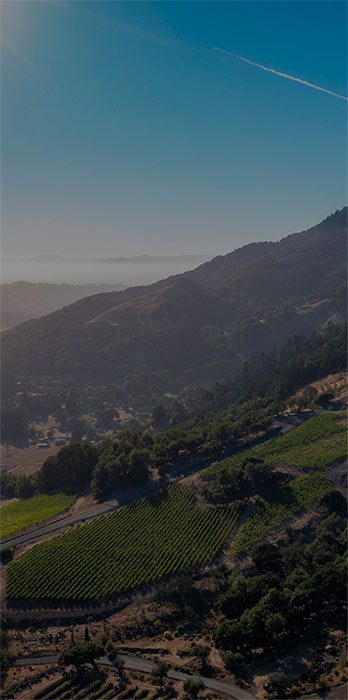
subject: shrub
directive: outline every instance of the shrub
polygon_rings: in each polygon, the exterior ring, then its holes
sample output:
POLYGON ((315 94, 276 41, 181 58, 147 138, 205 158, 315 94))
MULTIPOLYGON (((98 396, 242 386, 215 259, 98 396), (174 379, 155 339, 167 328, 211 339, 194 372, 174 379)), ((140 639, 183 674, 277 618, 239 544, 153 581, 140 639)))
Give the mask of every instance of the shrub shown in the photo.
POLYGON ((270 674, 268 678, 268 682, 270 689, 271 693, 284 693, 286 689, 287 685, 287 679, 286 675, 282 672, 277 671, 270 674))
POLYGON ((194 697, 198 696, 198 695, 205 687, 204 683, 200 679, 192 678, 187 678, 184 682, 184 691, 193 698, 194 697))
POLYGON ((240 665, 244 662, 244 658, 242 654, 239 652, 229 652, 224 655, 224 662, 227 669, 234 673, 235 673, 240 665))

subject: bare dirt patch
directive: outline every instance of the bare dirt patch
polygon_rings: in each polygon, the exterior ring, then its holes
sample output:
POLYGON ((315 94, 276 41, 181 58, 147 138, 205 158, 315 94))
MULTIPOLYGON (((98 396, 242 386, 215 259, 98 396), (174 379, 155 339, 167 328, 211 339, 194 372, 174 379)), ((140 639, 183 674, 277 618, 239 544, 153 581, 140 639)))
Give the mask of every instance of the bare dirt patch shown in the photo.
POLYGON ((346 393, 348 384, 348 373, 344 372, 337 372, 339 373, 330 374, 320 380, 314 381, 305 387, 299 390, 295 395, 300 396, 305 393, 309 386, 313 387, 320 393, 327 391, 333 391, 337 399, 342 393, 346 393))
POLYGON ((8 471, 17 476, 25 474, 28 475, 33 473, 39 469, 48 457, 56 454, 60 448, 53 445, 44 449, 38 449, 36 445, 26 445, 22 447, 13 445, 6 446, 1 444, 0 454, 2 469, 8 471))

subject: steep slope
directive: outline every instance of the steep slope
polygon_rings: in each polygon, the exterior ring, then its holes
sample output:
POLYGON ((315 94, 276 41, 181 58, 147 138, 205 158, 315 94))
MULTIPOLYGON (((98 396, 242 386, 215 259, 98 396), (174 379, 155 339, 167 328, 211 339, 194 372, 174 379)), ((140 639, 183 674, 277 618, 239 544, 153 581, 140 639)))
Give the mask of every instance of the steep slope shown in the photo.
POLYGON ((219 256, 186 274, 192 279, 209 288, 216 289, 219 293, 233 301, 239 315, 243 315, 245 307, 249 308, 267 305, 277 305, 290 299, 300 299, 304 297, 320 297, 331 293, 345 283, 346 271, 346 254, 347 206, 340 211, 328 217, 321 223, 304 232, 293 234, 277 242, 253 243, 224 256, 219 256))
POLYGON ((293 334, 310 332, 326 324, 331 319, 337 321, 344 319, 346 229, 347 209, 343 209, 307 231, 291 235, 276 243, 258 243, 248 245, 225 256, 220 256, 188 273, 175 276, 148 286, 136 287, 121 291, 90 296, 43 318, 27 322, 3 333, 3 370, 14 374, 49 375, 94 381, 111 381, 122 379, 131 372, 166 370, 183 381, 220 377, 240 359, 256 350, 265 349, 284 342, 293 334))
POLYGON ((108 323, 113 325, 124 324, 145 323, 149 322, 160 323, 167 326, 189 324, 195 327, 199 327, 203 324, 225 322, 231 318, 231 311, 228 303, 223 300, 216 294, 204 288, 189 278, 177 277, 150 288, 148 292, 137 297, 120 303, 95 317, 91 322, 108 323))
POLYGON ((44 318, 27 322, 3 334, 3 366, 6 371, 32 375, 72 376, 79 379, 112 381, 125 376, 129 371, 137 369, 156 371, 166 369, 175 373, 181 372, 198 360, 206 363, 214 357, 201 335, 201 327, 207 323, 226 322, 230 317, 228 303, 191 280, 178 277, 151 285, 108 294, 102 294, 83 299, 44 318))

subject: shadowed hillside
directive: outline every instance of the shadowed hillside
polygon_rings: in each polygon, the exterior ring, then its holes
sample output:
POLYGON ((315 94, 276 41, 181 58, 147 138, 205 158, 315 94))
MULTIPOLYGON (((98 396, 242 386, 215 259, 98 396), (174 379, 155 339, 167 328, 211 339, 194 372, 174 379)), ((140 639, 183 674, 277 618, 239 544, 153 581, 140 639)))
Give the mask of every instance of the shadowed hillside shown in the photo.
POLYGON ((248 245, 227 255, 218 257, 192 271, 146 286, 86 297, 43 318, 26 322, 5 333, 3 340, 3 367, 7 372, 40 376, 44 374, 93 381, 103 380, 112 381, 136 371, 157 371, 166 370, 180 381, 197 380, 224 376, 239 362, 253 352, 279 345, 295 333, 308 333, 323 327, 331 320, 338 322, 344 319, 346 228, 347 210, 346 207, 307 231, 291 235, 275 243, 257 243, 248 245))
POLYGON ((2 328, 9 328, 30 319, 45 315, 60 308, 61 306, 70 304, 79 299, 93 294, 106 292, 121 289, 124 285, 114 284, 115 285, 103 284, 99 285, 95 284, 73 285, 63 284, 37 283, 22 281, 17 282, 1 284, 1 322, 2 328))

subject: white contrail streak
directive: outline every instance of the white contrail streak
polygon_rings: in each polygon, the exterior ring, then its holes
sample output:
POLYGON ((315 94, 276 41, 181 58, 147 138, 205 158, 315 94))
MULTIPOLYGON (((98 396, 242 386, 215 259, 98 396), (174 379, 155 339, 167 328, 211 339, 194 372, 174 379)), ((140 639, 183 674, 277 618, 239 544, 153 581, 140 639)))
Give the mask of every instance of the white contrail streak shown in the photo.
POLYGON ((348 101, 348 97, 334 92, 322 87, 302 79, 279 71, 273 68, 268 67, 250 60, 241 56, 232 53, 226 50, 214 46, 214 50, 223 53, 241 61, 265 71, 281 77, 298 83, 316 90, 330 95, 343 100, 348 101))

